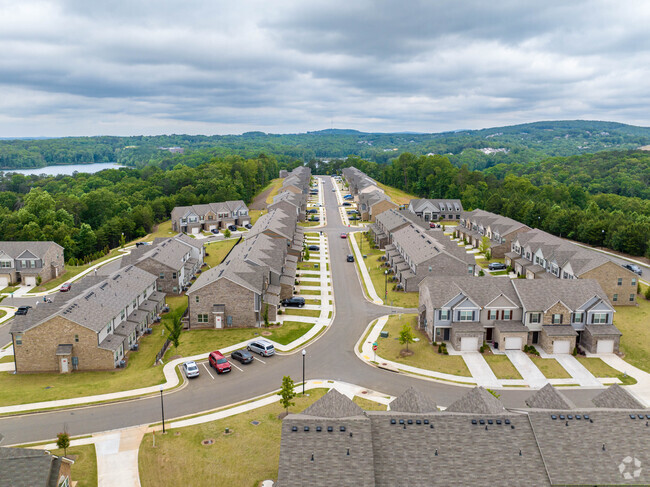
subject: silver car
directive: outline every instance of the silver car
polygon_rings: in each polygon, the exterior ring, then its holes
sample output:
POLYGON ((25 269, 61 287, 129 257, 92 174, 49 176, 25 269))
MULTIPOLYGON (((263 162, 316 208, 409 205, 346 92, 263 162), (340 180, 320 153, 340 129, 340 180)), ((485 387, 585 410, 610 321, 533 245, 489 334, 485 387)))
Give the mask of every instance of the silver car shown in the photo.
POLYGON ((263 339, 259 339, 249 343, 247 347, 248 351, 254 352, 266 357, 276 354, 275 353, 274 345, 268 341, 263 339))
POLYGON ((191 378, 198 377, 199 375, 199 369, 197 365, 194 361, 189 361, 184 363, 183 364, 183 370, 185 375, 188 379, 191 378))

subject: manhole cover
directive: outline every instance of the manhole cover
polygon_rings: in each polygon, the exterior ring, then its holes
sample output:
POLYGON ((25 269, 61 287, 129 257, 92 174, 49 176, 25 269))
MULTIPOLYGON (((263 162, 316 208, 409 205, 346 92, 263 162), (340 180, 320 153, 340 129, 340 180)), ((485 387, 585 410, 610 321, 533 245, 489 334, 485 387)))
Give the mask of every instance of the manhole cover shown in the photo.
POLYGON ((251 424, 255 426, 259 425, 260 423, 260 421, 253 420, 252 422, 251 420, 251 424))
POLYGON ((213 439, 206 439, 201 442, 203 446, 211 445, 213 444, 215 440, 213 439))
POLYGON ((363 390, 362 392, 361 390, 361 394, 366 394, 369 392, 367 390, 363 390))

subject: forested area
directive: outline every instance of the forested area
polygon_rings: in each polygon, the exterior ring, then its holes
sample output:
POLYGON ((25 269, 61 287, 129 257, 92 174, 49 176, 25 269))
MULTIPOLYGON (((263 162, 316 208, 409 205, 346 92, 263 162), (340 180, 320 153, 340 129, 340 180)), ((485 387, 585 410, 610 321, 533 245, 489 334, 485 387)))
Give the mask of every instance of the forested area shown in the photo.
POLYGON ((552 156, 567 156, 616 149, 633 149, 650 144, 650 128, 638 127, 610 122, 584 121, 550 121, 504 127, 428 134, 414 133, 366 133, 353 130, 326 130, 296 134, 268 134, 261 132, 251 132, 240 135, 178 135, 111 137, 107 136, 22 140, 0 140, 0 168, 32 168, 58 164, 113 162, 136 167, 153 164, 168 167, 182 160, 184 164, 195 165, 206 161, 206 157, 223 157, 234 154, 253 159, 260 153, 273 154, 279 162, 288 163, 297 160, 305 163, 311 160, 338 158, 354 155, 378 163, 386 163, 403 152, 419 155, 434 153, 448 156, 452 164, 480 170, 503 163, 525 163, 542 160, 552 156), (186 152, 184 156, 171 154, 163 148, 180 147, 186 152), (193 162, 187 156, 195 157, 193 162))
POLYGON ((229 200, 241 199, 247 202, 273 178, 277 177, 279 166, 274 158, 261 155, 257 158, 247 159, 237 156, 214 158, 209 162, 193 167, 181 164, 166 170, 153 166, 136 169, 129 168, 111 169, 92 174, 77 174, 73 176, 42 177, 11 174, 0 178, 0 240, 53 240, 65 248, 66 259, 87 257, 105 249, 118 246, 123 234, 126 241, 146 235, 156 223, 168 219, 174 206, 229 200))

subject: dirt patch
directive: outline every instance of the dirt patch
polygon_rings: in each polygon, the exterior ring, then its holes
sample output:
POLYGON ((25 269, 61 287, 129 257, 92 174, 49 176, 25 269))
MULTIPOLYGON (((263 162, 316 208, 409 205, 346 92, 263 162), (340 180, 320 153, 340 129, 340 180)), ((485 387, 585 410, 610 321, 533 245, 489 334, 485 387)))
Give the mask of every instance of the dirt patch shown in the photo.
POLYGON ((268 331, 262 331, 261 334, 263 336, 271 336, 272 334, 272 332, 268 331))
POLYGON ((205 439, 200 443, 204 446, 206 446, 214 444, 215 440, 213 439, 205 439))
POLYGON ((175 355, 169 358, 170 361, 182 358, 182 356, 180 355, 175 355))
POLYGON ((255 197, 252 202, 249 206, 249 210, 266 210, 267 208, 266 199, 269 194, 273 189, 273 184, 271 186, 255 197))
POLYGON ((414 352, 410 350, 406 350, 404 349, 400 351, 400 355, 402 358, 411 356, 415 353, 414 352))
POLYGON ((289 413, 285 411, 284 411, 279 414, 278 414, 277 418, 280 420, 284 419, 289 413))

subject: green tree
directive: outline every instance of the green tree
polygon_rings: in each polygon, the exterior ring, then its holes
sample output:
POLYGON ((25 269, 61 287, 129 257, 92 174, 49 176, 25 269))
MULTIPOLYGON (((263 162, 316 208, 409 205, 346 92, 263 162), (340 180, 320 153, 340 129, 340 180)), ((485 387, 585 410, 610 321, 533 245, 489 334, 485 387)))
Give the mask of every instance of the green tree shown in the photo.
POLYGON ((119 242, 120 248, 124 248, 126 241, 126 239, 124 233, 122 233, 120 237, 119 242))
POLYGON ((304 253, 304 261, 308 261, 310 258, 310 253, 308 248, 306 247, 305 246, 304 253))
POLYGON ((280 402, 283 407, 288 414, 288 408, 296 404, 291 400, 296 397, 296 393, 294 390, 295 385, 293 381, 290 376, 284 376, 282 380, 282 385, 281 390, 279 394, 281 397, 280 402))
POLYGON ((408 345, 414 342, 414 338, 411 327, 405 323, 400 331, 398 340, 400 344, 405 345, 408 352, 408 345))
POLYGON ((183 328, 182 318, 179 314, 173 317, 171 322, 167 320, 163 322, 165 327, 169 333, 168 337, 175 349, 179 346, 180 338, 183 328))
POLYGON ((265 305, 265 306, 263 314, 264 325, 265 327, 269 327, 269 307, 267 302, 265 305))
POLYGON ((82 257, 89 255, 96 250, 96 246, 97 240, 95 233, 90 226, 86 223, 82 223, 80 226, 79 231, 75 237, 74 240, 76 244, 77 256, 82 257))
POLYGON ((231 231, 228 229, 226 229, 223 234, 225 235, 223 236, 227 239, 231 237, 231 231))
POLYGON ((482 236, 481 241, 479 245, 479 251, 485 255, 486 260, 490 260, 491 255, 489 255, 490 243, 490 239, 486 236, 482 236))
POLYGON ((57 440, 56 444, 58 449, 64 449, 64 456, 68 455, 67 454, 67 449, 70 445, 70 440, 69 436, 66 432, 62 432, 57 435, 57 440))

